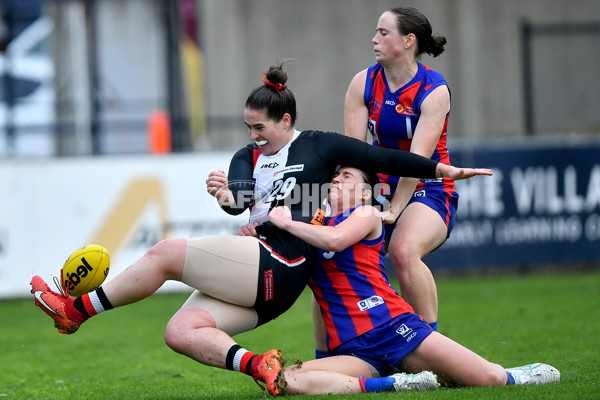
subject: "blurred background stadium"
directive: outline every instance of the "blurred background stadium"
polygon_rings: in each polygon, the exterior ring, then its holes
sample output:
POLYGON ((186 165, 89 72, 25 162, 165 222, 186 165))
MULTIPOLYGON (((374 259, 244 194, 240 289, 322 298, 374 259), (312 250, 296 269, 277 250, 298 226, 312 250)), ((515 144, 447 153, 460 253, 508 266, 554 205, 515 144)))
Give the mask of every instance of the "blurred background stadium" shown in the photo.
POLYGON ((343 132, 344 92, 355 73, 374 63, 371 41, 379 15, 389 7, 414 5, 428 17, 435 31, 448 37, 447 49, 439 58, 424 57, 421 61, 443 73, 452 91, 452 109, 448 132, 453 165, 494 167, 495 177, 459 182, 460 203, 457 223, 451 239, 428 259, 434 273, 492 270, 527 270, 534 267, 597 268, 600 263, 600 2, 593 0, 431 0, 425 1, 339 0, 1 0, 0 15, 0 298, 25 295, 31 274, 57 274, 67 255, 76 248, 95 241, 110 250, 117 271, 162 237, 231 233, 244 221, 223 214, 205 194, 204 181, 210 170, 227 167, 233 151, 249 142, 241 115, 249 90, 261 84, 261 73, 280 59, 291 58, 288 83, 298 99, 298 128, 343 132))

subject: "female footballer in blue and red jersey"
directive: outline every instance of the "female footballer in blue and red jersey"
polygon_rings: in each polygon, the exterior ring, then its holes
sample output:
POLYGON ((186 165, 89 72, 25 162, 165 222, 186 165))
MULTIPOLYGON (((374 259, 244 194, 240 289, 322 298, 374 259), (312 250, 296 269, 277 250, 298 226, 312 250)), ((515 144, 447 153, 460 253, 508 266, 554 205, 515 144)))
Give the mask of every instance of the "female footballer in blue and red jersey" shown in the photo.
MULTIPOLYGON (((324 321, 328 351, 328 356, 286 368, 284 374, 287 385, 283 391, 287 394, 318 394, 437 389, 439 383, 454 386, 479 386, 517 384, 537 384, 555 382, 561 378, 558 370, 546 364, 533 364, 522 367, 506 369, 485 359, 432 329, 390 285, 385 272, 383 260, 384 231, 381 214, 369 204, 372 197, 372 186, 377 178, 356 168, 340 167, 332 179, 328 199, 332 211, 324 226, 293 220, 291 211, 286 207, 276 207, 268 214, 267 221, 319 248, 316 269, 309 284, 319 306, 315 322, 324 321)), ((315 333, 321 330, 315 323, 315 333)))
MULTIPOLYGON (((330 351, 401 314, 414 312, 411 306, 404 301, 390 284, 384 270, 384 233, 382 228, 380 235, 373 239, 363 239, 352 246, 338 252, 318 250, 317 263, 310 285, 323 312, 323 317, 327 332, 327 346, 330 351)), ((327 220, 327 226, 336 226, 345 220, 356 208, 352 208, 327 220)))
MULTIPOLYGON (((345 102, 345 134, 365 141, 371 132, 373 146, 406 150, 432 159, 444 164, 450 164, 447 142, 447 129, 450 110, 450 93, 447 83, 440 73, 417 61, 417 57, 424 53, 436 56, 443 52, 446 38, 440 35, 432 35, 431 25, 425 16, 413 8, 400 7, 386 11, 379 18, 376 33, 372 40, 377 63, 357 74, 349 85, 345 102)), ((387 197, 390 202, 388 215, 384 218, 389 237, 388 246, 390 258, 399 280, 402 295, 436 330, 438 313, 437 289, 431 271, 422 261, 423 257, 444 243, 453 228, 458 198, 452 179, 420 180, 380 174, 381 181, 389 184, 390 190, 387 197)))
MULTIPOLYGON (((414 78, 406 85, 394 93, 390 92, 381 64, 377 64, 368 68, 364 97, 365 104, 369 107, 369 115, 368 128, 373 138, 373 145, 379 147, 400 149, 410 151, 413 139, 421 113, 421 105, 423 101, 433 90, 443 85, 447 86, 446 82, 440 74, 424 64, 418 63, 418 69, 414 78)), ((422 179, 418 181, 411 202, 420 202, 427 205, 438 213, 448 228, 448 233, 452 230, 458 196, 454 189, 454 181, 448 178, 422 179)), ((435 161, 450 164, 449 155, 446 142, 448 113, 445 118, 443 127, 438 141, 430 158, 435 161)), ((391 199, 395 193, 400 177, 380 173, 380 181, 389 184, 390 192, 387 196, 391 199)))

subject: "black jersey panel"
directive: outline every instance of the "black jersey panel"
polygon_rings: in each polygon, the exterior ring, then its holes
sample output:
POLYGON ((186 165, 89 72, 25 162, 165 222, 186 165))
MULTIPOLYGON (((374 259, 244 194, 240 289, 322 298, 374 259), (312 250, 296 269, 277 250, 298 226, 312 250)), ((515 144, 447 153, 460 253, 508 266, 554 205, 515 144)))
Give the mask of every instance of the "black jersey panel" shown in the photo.
POLYGON ((232 215, 239 215, 252 205, 253 201, 254 182, 252 177, 253 175, 253 151, 258 147, 254 144, 250 144, 236 152, 231 161, 228 173, 228 186, 232 193, 235 200, 235 206, 222 206, 223 210, 232 215))
POLYGON ((317 143, 316 148, 322 159, 342 165, 371 170, 381 173, 400 176, 419 178, 435 178, 437 162, 432 160, 403 150, 382 148, 376 147, 354 138, 331 132, 313 132, 317 143))

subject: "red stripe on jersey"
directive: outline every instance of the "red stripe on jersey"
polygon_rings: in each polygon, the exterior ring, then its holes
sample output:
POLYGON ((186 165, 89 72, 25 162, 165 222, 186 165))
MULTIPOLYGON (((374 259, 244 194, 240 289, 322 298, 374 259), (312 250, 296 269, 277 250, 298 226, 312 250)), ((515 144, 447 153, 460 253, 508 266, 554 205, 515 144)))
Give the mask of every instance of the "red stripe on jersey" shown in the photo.
MULTIPOLYGON (((374 81, 372 95, 372 104, 368 105, 369 109, 370 109, 369 118, 375 121, 379 121, 379 117, 381 112, 384 100, 385 94, 386 86, 381 73, 379 73, 376 77, 374 81)), ((378 136, 377 130, 378 129, 374 129, 373 134, 378 136)), ((380 142, 378 137, 375 141, 380 142)))
POLYGON ((412 85, 404 89, 401 93, 398 100, 399 105, 401 106, 403 110, 400 114, 414 115, 413 108, 413 102, 421 86, 422 82, 419 81, 412 85))
MULTIPOLYGON (((357 295, 350 282, 347 274, 335 273, 339 271, 334 260, 330 260, 322 264, 325 271, 329 276, 335 276, 335 279, 331 278, 331 279, 338 294, 342 300, 344 306, 351 320, 357 335, 359 335, 373 328, 373 325, 368 314, 360 311, 357 304, 363 299, 357 295)), ((335 347, 342 343, 337 342, 337 343, 330 339, 330 346, 335 347)))
MULTIPOLYGON (((329 310, 329 303, 326 301, 317 301, 322 311, 322 316, 326 327, 327 335, 329 340, 328 347, 331 349, 338 346, 331 346, 332 343, 341 343, 338 332, 333 321, 331 312, 329 310)), ((319 286, 310 284, 311 288, 314 294, 316 299, 323 299, 323 294, 319 286)))
POLYGON ((259 148, 257 148, 253 150, 253 160, 252 169, 254 170, 256 166, 258 158, 262 154, 259 148))
MULTIPOLYGON (((439 162, 449 165, 451 165, 450 160, 449 154, 447 150, 447 134, 445 130, 444 130, 436 147, 436 152, 439 157, 439 162)), ((454 180, 446 177, 442 179, 443 184, 443 188, 446 193, 446 203, 448 200, 448 198, 454 190, 455 184, 454 180)), ((446 117, 447 122, 448 117, 446 117)))
MULTIPOLYGON (((252 170, 254 171, 256 167, 257 162, 260 155, 262 154, 259 148, 257 148, 253 150, 252 157, 253 155, 252 164, 252 170)), ((252 212, 253 207, 252 203, 249 207, 249 211, 252 212)))
POLYGON ((301 256, 295 259, 291 260, 289 260, 279 254, 272 249, 272 247, 262 240, 258 239, 259 243, 271 254, 271 256, 281 263, 285 264, 287 266, 293 267, 301 264, 305 261, 305 257, 301 256))
POLYGON ((383 245, 383 241, 375 246, 370 246, 359 243, 354 246, 353 251, 355 260, 355 264, 359 273, 365 276, 373 289, 376 295, 386 299, 386 304, 389 310, 392 315, 399 313, 414 312, 411 306, 395 293, 394 289, 390 287, 389 283, 384 277, 384 272, 379 268, 372 268, 376 265, 380 265, 380 252, 383 245))
MULTIPOLYGON (((449 154, 447 150, 447 135, 446 128, 449 114, 446 118, 443 132, 438 142, 436 150, 438 153, 440 158, 440 162, 446 164, 450 165, 450 159, 449 154)), ((445 193, 444 199, 445 201, 445 206, 448 211, 445 217, 445 222, 446 226, 449 226, 451 218, 450 206, 449 205, 449 200, 453 195, 455 184, 454 180, 447 178, 443 178, 443 189, 445 193)))
POLYGON ((409 151, 410 151, 412 142, 411 140, 398 140, 397 143, 397 148, 402 150, 409 151))
POLYGON ((445 164, 450 164, 448 151, 447 150, 447 135, 446 131, 443 131, 437 144, 436 147, 435 151, 436 151, 439 157, 439 162, 441 162, 445 164))
POLYGON ((449 226, 450 222, 451 215, 449 203, 449 199, 451 196, 450 194, 446 194, 445 199, 445 206, 448 211, 446 214, 445 219, 445 223, 447 227, 449 226))

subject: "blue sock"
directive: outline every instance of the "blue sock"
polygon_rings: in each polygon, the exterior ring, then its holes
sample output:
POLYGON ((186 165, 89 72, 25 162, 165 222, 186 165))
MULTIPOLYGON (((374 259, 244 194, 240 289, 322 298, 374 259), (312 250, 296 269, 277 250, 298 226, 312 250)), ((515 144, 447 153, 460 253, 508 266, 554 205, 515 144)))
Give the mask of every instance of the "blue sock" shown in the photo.
POLYGON ((510 372, 506 371, 508 379, 507 384, 508 385, 514 385, 515 383, 514 377, 513 376, 510 372))
POLYGON ((438 325, 437 321, 435 322, 429 323, 429 326, 435 331, 439 330, 438 329, 438 325))
POLYGON ((365 392, 387 392, 395 390, 393 385, 395 382, 394 378, 390 377, 386 377, 382 378, 364 378, 364 388, 365 392))

